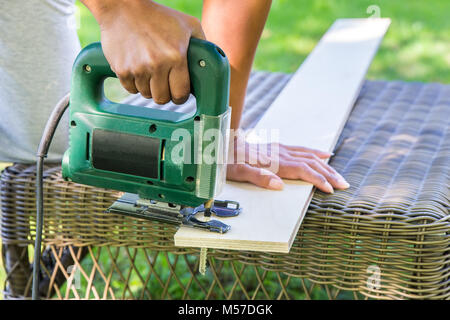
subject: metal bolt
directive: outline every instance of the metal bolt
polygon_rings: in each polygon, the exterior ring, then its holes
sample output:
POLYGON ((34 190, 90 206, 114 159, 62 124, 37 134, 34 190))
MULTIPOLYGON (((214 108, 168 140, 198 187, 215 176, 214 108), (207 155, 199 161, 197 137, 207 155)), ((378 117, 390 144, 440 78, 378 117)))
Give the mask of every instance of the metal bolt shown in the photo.
POLYGON ((199 64, 201 67, 205 67, 206 66, 206 62, 204 60, 200 60, 199 63, 199 64))
POLYGON ((90 73, 91 71, 92 70, 90 65, 86 64, 85 66, 84 64, 84 68, 85 72, 90 73))

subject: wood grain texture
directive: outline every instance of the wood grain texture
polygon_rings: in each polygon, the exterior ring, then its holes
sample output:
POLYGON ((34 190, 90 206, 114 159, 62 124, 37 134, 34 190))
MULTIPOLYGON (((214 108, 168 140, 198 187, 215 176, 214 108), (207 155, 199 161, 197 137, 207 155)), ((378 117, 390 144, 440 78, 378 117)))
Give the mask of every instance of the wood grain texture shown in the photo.
MULTIPOLYGON (((278 130, 280 143, 309 147, 326 151, 332 151, 343 128, 359 92, 368 68, 390 23, 390 19, 340 19, 335 22, 326 33, 255 127, 255 135, 251 135, 252 139, 265 140, 257 135, 259 129, 278 130)), ((270 191, 245 183, 228 182, 218 198, 239 201, 244 210, 240 216, 221 220, 233 226, 229 232, 223 235, 185 227, 181 227, 174 236, 175 246, 199 247, 288 253, 313 194, 313 184, 297 181, 284 180, 285 188, 281 191, 270 191)))

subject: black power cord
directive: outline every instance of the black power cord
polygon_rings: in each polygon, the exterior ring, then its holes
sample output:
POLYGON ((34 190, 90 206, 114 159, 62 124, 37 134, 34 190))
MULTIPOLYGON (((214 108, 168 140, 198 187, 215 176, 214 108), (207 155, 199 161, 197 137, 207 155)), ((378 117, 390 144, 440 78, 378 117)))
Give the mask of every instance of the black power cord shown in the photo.
POLYGON ((69 105, 69 94, 66 94, 57 104, 51 114, 46 124, 39 146, 37 156, 36 183, 36 226, 33 268, 33 275, 32 298, 34 300, 39 300, 39 286, 40 266, 41 246, 43 223, 44 214, 43 201, 43 172, 44 158, 46 158, 52 140, 57 127, 64 113, 67 109, 69 105))

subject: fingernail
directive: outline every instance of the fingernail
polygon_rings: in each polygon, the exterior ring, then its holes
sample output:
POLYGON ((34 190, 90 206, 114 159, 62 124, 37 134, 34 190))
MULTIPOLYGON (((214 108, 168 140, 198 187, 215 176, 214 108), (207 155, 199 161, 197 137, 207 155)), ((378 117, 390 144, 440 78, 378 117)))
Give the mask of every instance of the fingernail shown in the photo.
POLYGON ((272 178, 269 183, 269 188, 277 190, 282 190, 284 185, 282 181, 278 179, 274 178, 272 178))
POLYGON ((339 184, 340 188, 346 189, 350 187, 350 185, 338 172, 336 176, 337 180, 338 184, 339 184))
POLYGON ((343 180, 340 180, 339 183, 341 187, 341 188, 346 189, 347 189, 351 186, 350 185, 347 181, 343 180))
POLYGON ((333 188, 327 181, 325 184, 325 188, 326 192, 333 194, 334 192, 333 188))

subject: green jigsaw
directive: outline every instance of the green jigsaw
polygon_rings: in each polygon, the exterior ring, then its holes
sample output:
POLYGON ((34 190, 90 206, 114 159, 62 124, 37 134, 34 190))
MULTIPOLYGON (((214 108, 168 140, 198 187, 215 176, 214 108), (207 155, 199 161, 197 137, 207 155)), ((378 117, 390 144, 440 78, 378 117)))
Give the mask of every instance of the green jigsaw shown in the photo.
POLYGON ((230 226, 217 220, 208 219, 211 214, 223 217, 237 216, 242 210, 237 202, 214 200, 225 182, 228 144, 228 131, 230 124, 230 109, 228 105, 229 87, 229 63, 222 50, 211 42, 191 38, 187 54, 192 93, 195 97, 197 106, 195 111, 189 114, 112 102, 105 97, 103 86, 105 78, 116 76, 110 67, 103 53, 100 43, 93 43, 81 51, 73 66, 69 110, 70 131, 69 136, 70 148, 63 154, 62 173, 64 179, 82 184, 127 192, 109 208, 109 212, 189 226, 222 233, 227 232, 230 226), (201 220, 195 216, 202 212, 206 219, 201 220))

